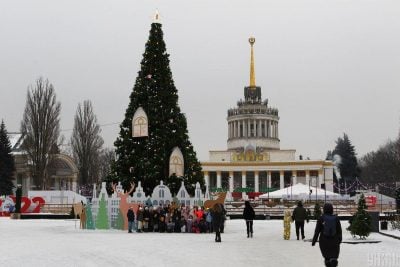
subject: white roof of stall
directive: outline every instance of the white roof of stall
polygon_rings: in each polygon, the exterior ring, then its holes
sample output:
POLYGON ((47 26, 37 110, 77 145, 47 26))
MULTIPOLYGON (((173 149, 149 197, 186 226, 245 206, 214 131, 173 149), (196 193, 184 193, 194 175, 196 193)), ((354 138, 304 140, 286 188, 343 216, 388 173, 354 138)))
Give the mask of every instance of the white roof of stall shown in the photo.
MULTIPOLYGON (((311 200, 316 198, 320 199, 325 197, 325 190, 323 189, 317 188, 299 183, 292 186, 272 192, 263 194, 258 197, 261 198, 272 198, 295 199, 306 199, 310 198, 310 188, 312 191, 311 196, 311 200)), ((343 197, 338 194, 330 191, 326 191, 326 195, 328 199, 335 199, 341 197, 343 197)))

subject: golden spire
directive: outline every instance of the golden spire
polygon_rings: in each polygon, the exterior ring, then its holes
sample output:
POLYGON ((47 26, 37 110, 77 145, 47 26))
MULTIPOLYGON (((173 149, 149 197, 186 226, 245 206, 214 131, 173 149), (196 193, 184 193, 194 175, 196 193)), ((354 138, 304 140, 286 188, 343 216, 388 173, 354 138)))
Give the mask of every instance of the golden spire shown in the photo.
POLYGON ((255 78, 254 61, 254 57, 253 46, 255 42, 255 38, 254 37, 250 37, 249 40, 249 42, 251 46, 251 55, 250 72, 250 87, 256 87, 255 78))
POLYGON ((153 23, 157 23, 161 24, 159 11, 157 9, 153 18, 153 23))

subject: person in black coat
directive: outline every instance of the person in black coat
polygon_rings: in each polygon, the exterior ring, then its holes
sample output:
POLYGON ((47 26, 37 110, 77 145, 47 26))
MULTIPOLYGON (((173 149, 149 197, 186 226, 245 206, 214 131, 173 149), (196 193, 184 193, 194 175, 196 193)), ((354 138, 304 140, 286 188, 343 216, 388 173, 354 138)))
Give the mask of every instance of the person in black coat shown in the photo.
POLYGON ((340 251, 340 244, 342 241, 342 231, 340 222, 339 218, 335 215, 333 215, 333 207, 331 203, 326 203, 323 208, 323 214, 317 221, 314 236, 312 242, 312 246, 314 246, 319 236, 319 245, 322 255, 325 260, 325 266, 330 267, 336 267, 338 263, 338 259, 340 251))
POLYGON ((300 201, 299 201, 296 208, 294 209, 292 217, 294 222, 295 222, 295 225, 297 240, 299 240, 299 229, 303 240, 305 238, 304 231, 304 223, 306 220, 308 224, 308 217, 306 209, 303 206, 302 202, 300 201))
POLYGON ((215 242, 221 242, 221 228, 224 221, 223 220, 223 205, 220 203, 215 203, 211 210, 213 229, 214 229, 216 234, 215 238, 215 242))
POLYGON ((128 233, 132 233, 133 225, 134 225, 135 215, 133 209, 132 205, 127 212, 128 226, 128 233))
POLYGON ((251 237, 249 236, 253 237, 253 221, 255 217, 255 213, 254 210, 250 204, 250 202, 249 201, 245 201, 245 207, 243 211, 243 218, 244 218, 246 222, 247 234, 247 238, 251 237))

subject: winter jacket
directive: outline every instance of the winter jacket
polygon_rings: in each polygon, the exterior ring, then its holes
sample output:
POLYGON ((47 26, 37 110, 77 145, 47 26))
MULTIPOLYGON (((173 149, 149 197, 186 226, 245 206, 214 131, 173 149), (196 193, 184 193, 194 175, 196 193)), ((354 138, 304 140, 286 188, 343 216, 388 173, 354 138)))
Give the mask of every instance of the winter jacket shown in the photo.
POLYGON ((303 221, 308 220, 307 212, 305 208, 302 206, 298 206, 294 209, 293 214, 293 220, 297 222, 305 222, 303 221))
POLYGON ((315 244, 319 236, 319 244, 321 252, 324 258, 328 259, 333 258, 338 258, 340 251, 340 244, 342 241, 342 231, 340 221, 338 217, 334 215, 327 215, 325 214, 319 218, 316 225, 314 236, 312 241, 312 245, 316 245, 315 244), (328 237, 323 234, 324 230, 324 216, 335 216, 336 218, 336 234, 332 237, 328 237))
POLYGON ((254 210, 251 206, 250 204, 246 204, 244 209, 243 212, 243 218, 246 220, 254 220, 255 216, 255 214, 254 210))
POLYGON ((129 209, 127 213, 128 222, 129 221, 134 221, 135 219, 135 215, 132 209, 129 209))

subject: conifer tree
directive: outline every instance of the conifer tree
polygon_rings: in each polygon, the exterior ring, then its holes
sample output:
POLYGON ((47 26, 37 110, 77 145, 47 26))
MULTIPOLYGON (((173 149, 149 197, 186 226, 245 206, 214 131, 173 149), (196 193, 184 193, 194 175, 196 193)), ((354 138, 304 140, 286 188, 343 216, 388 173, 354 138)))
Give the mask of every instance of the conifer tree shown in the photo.
POLYGON ((397 213, 400 214, 400 187, 398 187, 395 192, 396 196, 395 195, 396 199, 396 205, 397 213))
POLYGON ((318 220, 322 213, 321 211, 321 207, 319 203, 317 201, 314 207, 314 217, 317 221, 318 220))
POLYGON ((86 206, 86 229, 94 230, 95 228, 95 226, 92 213, 92 208, 91 210, 92 204, 90 203, 89 202, 86 206))
POLYGON ((167 186, 171 181, 169 177, 169 159, 174 147, 179 147, 183 155, 184 161, 184 176, 179 178, 184 181, 189 193, 194 194, 194 185, 198 182, 204 187, 204 181, 200 163, 188 136, 186 116, 181 112, 178 102, 178 93, 173 80, 169 64, 169 55, 166 51, 161 24, 157 21, 152 23, 148 41, 146 43, 140 70, 130 97, 130 102, 126 110, 125 117, 120 126, 120 133, 115 143, 117 160, 112 165, 112 173, 106 180, 116 182, 120 179, 124 188, 128 189, 133 179, 140 181, 146 194, 150 194, 154 188, 163 180, 167 186), (144 109, 148 119, 148 137, 132 137, 132 121, 135 111, 140 107, 144 109))
POLYGON ((109 229, 108 216, 108 215, 105 198, 105 194, 101 194, 102 196, 99 203, 99 206, 96 219, 96 229, 109 229))
POLYGON ((13 177, 15 169, 15 164, 14 159, 11 153, 11 144, 7 134, 7 131, 3 120, 0 126, 0 195, 11 195, 14 187, 13 182, 14 177, 13 177))
POLYGON ((346 179, 346 181, 351 181, 360 176, 360 170, 358 166, 355 149, 350 140, 347 134, 344 133, 342 139, 340 136, 336 142, 336 146, 332 154, 335 155, 339 155, 341 159, 338 167, 342 178, 346 179))
POLYGON ((370 233, 372 228, 372 222, 370 214, 366 211, 367 207, 365 199, 363 194, 362 193, 358 202, 358 206, 357 211, 354 215, 350 221, 350 226, 346 229, 349 230, 354 237, 357 235, 362 239, 364 239, 369 236, 370 233))

